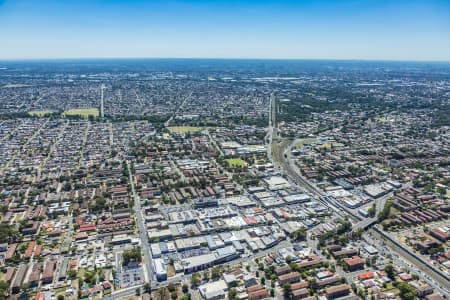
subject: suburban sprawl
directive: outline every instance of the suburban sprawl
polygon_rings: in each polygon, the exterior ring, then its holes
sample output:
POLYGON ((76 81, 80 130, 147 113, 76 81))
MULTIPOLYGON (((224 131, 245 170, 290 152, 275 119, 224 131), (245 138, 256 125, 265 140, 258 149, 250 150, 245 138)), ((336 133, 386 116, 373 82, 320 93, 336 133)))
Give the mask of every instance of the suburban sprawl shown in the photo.
POLYGON ((401 299, 450 300, 450 63, 234 60, 154 60, 113 60, 0 62, 0 299, 185 299, 306 299, 401 299))

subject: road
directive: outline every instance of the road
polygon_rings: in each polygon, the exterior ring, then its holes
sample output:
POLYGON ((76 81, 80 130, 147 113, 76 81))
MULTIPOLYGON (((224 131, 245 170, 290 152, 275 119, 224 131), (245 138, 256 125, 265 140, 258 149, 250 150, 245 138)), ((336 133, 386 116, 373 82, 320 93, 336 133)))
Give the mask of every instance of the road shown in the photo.
POLYGON ((213 139, 209 131, 210 130, 205 130, 205 133, 208 135, 209 139, 217 151, 219 152, 220 156, 224 156, 224 154, 222 150, 219 146, 215 140, 216 139, 213 139))
MULTIPOLYGON (((254 259, 263 257, 270 253, 278 250, 284 248, 291 246, 291 242, 287 240, 281 242, 277 245, 271 248, 261 251, 257 253, 251 257, 242 257, 222 265, 228 265, 232 267, 245 263, 255 264, 254 259)), ((165 287, 175 283, 184 283, 189 284, 191 279, 192 274, 183 274, 168 279, 168 280, 161 282, 154 282, 152 286, 153 290, 157 289, 161 287, 165 287)), ((121 299, 125 297, 129 297, 134 295, 137 288, 141 288, 143 286, 141 285, 136 286, 120 290, 108 296, 103 297, 103 299, 112 300, 121 299)))
MULTIPOLYGON (((28 145, 43 129, 46 126, 50 119, 48 118, 47 118, 34 133, 31 137, 29 137, 25 143, 20 147, 24 149, 28 146, 28 145)), ((0 173, 3 173, 3 171, 7 170, 11 162, 15 160, 20 154, 20 151, 18 151, 8 160, 7 160, 6 164, 0 169, 0 173)), ((17 128, 16 130, 13 132, 17 132, 17 128)))
POLYGON ((45 167, 48 161, 51 157, 56 147, 60 142, 62 138, 64 135, 65 131, 69 124, 69 123, 67 120, 64 125, 60 130, 55 140, 50 147, 48 154, 45 158, 41 163, 38 168, 37 173, 37 177, 40 177, 42 169, 45 167))
POLYGON ((179 176, 182 181, 184 182, 188 181, 187 180, 185 176, 181 170, 180 170, 178 166, 175 162, 171 154, 169 152, 168 157, 169 161, 172 168, 173 169, 174 169, 179 176))
POLYGON ((129 175, 129 180, 131 188, 132 198, 134 201, 134 207, 137 227, 139 235, 141 242, 141 249, 143 254, 144 270, 144 275, 147 282, 151 283, 153 272, 152 264, 149 245, 148 238, 147 229, 145 225, 143 216, 142 212, 141 203, 138 195, 136 194, 133 174, 132 174, 129 161, 126 162, 129 175))
POLYGON ((164 124, 165 127, 168 127, 173 119, 182 109, 185 104, 191 97, 193 93, 194 92, 190 92, 188 96, 184 99, 178 108, 172 115, 164 124))
POLYGON ((268 132, 265 138, 268 157, 271 162, 273 160, 272 155, 272 149, 274 134, 274 132, 276 136, 276 129, 274 129, 274 126, 276 126, 276 112, 275 114, 276 108, 276 102, 274 93, 273 92, 270 96, 269 113, 269 118, 268 122, 269 122, 268 128, 268 132))
POLYGON ((84 151, 87 140, 88 135, 91 124, 90 122, 87 122, 87 124, 83 134, 83 140, 82 138, 81 148, 79 152, 79 160, 78 167, 80 167, 83 165, 84 157, 84 151))
POLYGON ((135 295, 136 288, 137 289, 143 287, 141 286, 133 286, 135 287, 125 288, 127 289, 122 289, 110 295, 103 296, 102 299, 107 300, 117 300, 121 299, 135 295))
POLYGON ((385 254, 390 254, 392 257, 393 264, 401 267, 413 274, 417 274, 421 279, 431 285, 436 290, 450 298, 448 291, 450 288, 450 283, 440 272, 436 271, 428 265, 421 262, 408 252, 409 251, 403 247, 399 247, 384 237, 374 229, 370 229, 367 233, 363 234, 363 238, 377 248, 385 250, 385 254))
MULTIPOLYGON (((436 290, 450 298, 448 291, 450 289, 448 280, 442 275, 425 264, 422 263, 411 255, 404 249, 395 245, 388 240, 384 238, 373 229, 369 229, 369 237, 367 237, 367 233, 363 234, 363 238, 369 243, 380 249, 386 249, 393 258, 393 264, 402 267, 406 270, 416 273, 420 279, 430 284, 436 290), (405 262, 405 257, 409 261, 414 263, 405 262), (389 244, 389 249, 384 246, 389 244)), ((363 219, 356 213, 354 213, 345 208, 332 197, 326 195, 309 181, 301 175, 300 171, 291 157, 291 149, 293 142, 284 151, 278 166, 288 178, 309 192, 326 205, 335 211, 338 215, 344 215, 353 219, 359 220, 363 219)), ((376 222, 376 217, 365 219, 355 224, 356 228, 366 228, 376 222)), ((272 121, 276 118, 272 115, 269 124, 269 131, 268 136, 270 143, 268 149, 272 149, 273 145, 273 134, 272 121)), ((376 216, 383 208, 385 203, 391 194, 389 194, 379 199, 377 206, 377 211, 376 216)), ((273 115, 277 112, 274 110, 273 115)))
POLYGON ((376 200, 376 210, 374 216, 374 217, 363 218, 361 221, 354 225, 352 230, 355 231, 360 228, 365 229, 369 227, 377 222, 379 213, 382 211, 385 205, 387 200, 393 196, 393 192, 391 192, 381 197, 380 199, 376 200))

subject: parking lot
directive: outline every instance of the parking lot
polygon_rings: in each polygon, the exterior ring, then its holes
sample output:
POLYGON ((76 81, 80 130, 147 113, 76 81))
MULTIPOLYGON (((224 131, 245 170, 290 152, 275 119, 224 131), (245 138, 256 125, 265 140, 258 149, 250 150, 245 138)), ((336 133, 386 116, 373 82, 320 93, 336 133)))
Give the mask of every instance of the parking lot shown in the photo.
POLYGON ((134 286, 139 285, 144 283, 144 276, 143 271, 141 267, 137 267, 139 268, 127 269, 124 268, 121 272, 117 274, 116 284, 120 286, 121 288, 125 288, 134 286))

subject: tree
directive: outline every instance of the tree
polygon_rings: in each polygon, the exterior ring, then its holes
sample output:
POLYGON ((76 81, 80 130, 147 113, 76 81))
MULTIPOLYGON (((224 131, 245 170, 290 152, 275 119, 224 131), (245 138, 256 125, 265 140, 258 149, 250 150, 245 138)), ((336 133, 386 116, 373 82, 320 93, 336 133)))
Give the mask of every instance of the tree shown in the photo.
POLYGON ((8 285, 5 281, 1 280, 3 281, 0 281, 0 299, 6 299, 9 293, 9 283, 8 285))
POLYGON ((69 270, 68 273, 68 277, 72 279, 73 279, 77 276, 77 272, 74 270, 69 270))
POLYGON ((387 264, 384 269, 384 270, 389 278, 392 280, 394 280, 395 279, 394 268, 391 264, 387 264))
POLYGON ((307 235, 307 232, 305 227, 303 227, 295 231, 291 234, 291 238, 295 241, 305 240, 307 235))
POLYGON ((200 274, 196 273, 193 273, 191 277, 191 285, 194 286, 198 285, 200 283, 201 279, 201 278, 200 274))
POLYGON ((129 264, 131 262, 141 262, 142 260, 141 252, 139 247, 136 248, 123 251, 123 265, 125 266, 129 264))
POLYGON ((220 266, 216 266, 212 268, 211 273, 211 278, 216 279, 216 278, 220 278, 221 274, 221 268, 220 266))
POLYGON ((380 222, 388 218, 389 217, 392 204, 392 202, 388 201, 387 201, 384 206, 382 211, 378 214, 378 219, 380 222))
POLYGON ((291 284, 289 283, 285 283, 283 286, 283 292, 284 296, 289 296, 291 291, 291 284))
POLYGON ((444 186, 438 186, 436 189, 437 193, 441 196, 442 199, 444 196, 445 194, 446 196, 447 190, 444 186))
POLYGON ((374 217, 376 212, 376 205, 375 203, 367 210, 369 211, 367 211, 370 217, 374 217))
POLYGON ((0 212, 4 214, 5 213, 9 210, 9 209, 8 205, 0 205, 0 212))
POLYGON ((229 290, 228 294, 228 298, 231 299, 235 299, 237 296, 237 292, 235 288, 233 288, 229 290))
POLYGON ((0 243, 13 243, 19 241, 21 237, 21 235, 16 227, 16 226, 8 224, 9 223, 0 223, 0 243))
POLYGON ((151 287, 149 283, 147 283, 149 282, 145 283, 143 287, 144 289, 144 293, 151 293, 151 287))
POLYGON ((205 280, 209 280, 210 276, 210 274, 209 270, 205 270, 203 273, 203 279, 205 280))
POLYGON ((64 296, 62 295, 58 295, 57 300, 64 300, 64 296))
POLYGON ((403 300, 407 300, 416 299, 417 295, 417 290, 411 285, 405 282, 401 282, 397 284, 397 288, 399 289, 400 293, 400 298, 403 300))

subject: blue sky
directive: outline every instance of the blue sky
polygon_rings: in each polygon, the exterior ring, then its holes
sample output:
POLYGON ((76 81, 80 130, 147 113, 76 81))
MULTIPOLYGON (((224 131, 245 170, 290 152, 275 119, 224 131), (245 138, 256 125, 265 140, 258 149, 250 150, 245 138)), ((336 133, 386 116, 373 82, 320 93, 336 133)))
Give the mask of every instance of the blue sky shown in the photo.
POLYGON ((31 58, 159 57, 234 58, 378 59, 399 60, 450 60, 450 1, 428 0, 341 0, 289 1, 251 0, 181 1, 163 0, 0 0, 0 59, 31 58))

